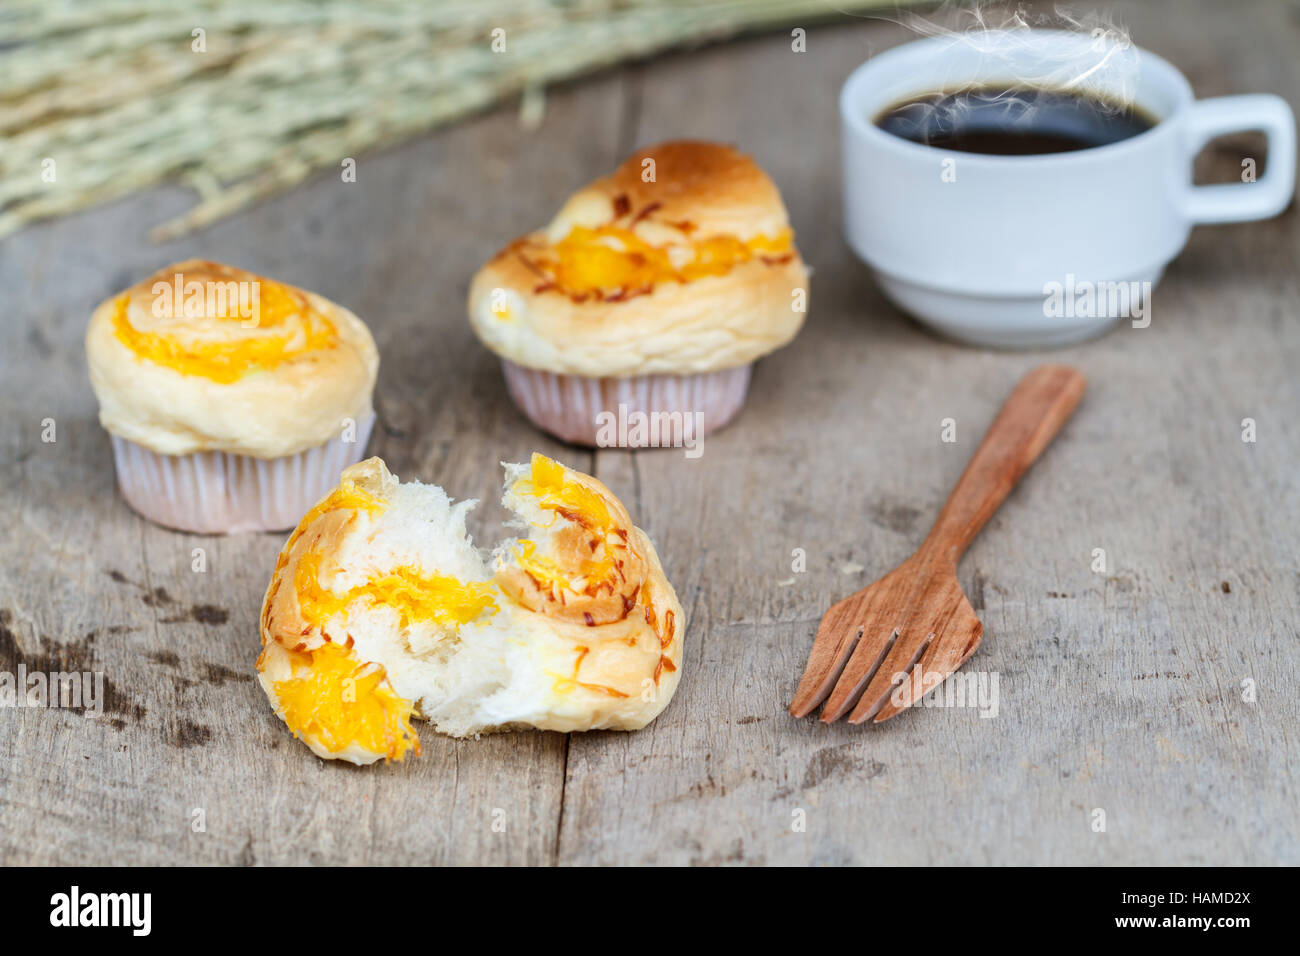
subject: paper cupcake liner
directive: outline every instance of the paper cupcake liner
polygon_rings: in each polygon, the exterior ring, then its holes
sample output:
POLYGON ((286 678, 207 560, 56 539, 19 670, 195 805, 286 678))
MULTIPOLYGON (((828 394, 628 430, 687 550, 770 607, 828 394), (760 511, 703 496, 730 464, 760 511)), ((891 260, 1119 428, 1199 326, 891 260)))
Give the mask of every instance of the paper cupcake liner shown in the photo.
POLYGON ((678 376, 661 374, 619 378, 606 378, 556 374, 521 366, 502 359, 503 372, 511 397, 534 425, 568 442, 587 446, 636 447, 662 447, 682 444, 682 428, 688 437, 700 437, 725 425, 742 407, 747 392, 752 364, 719 371, 678 376))
POLYGON ((254 531, 279 531, 295 527, 302 516, 337 484, 341 470, 362 459, 375 419, 373 412, 357 422, 356 440, 348 443, 339 436, 322 445, 286 457, 270 459, 214 451, 179 455, 162 455, 115 435, 111 436, 119 486, 126 501, 144 517, 163 526, 184 531, 221 534, 254 531))

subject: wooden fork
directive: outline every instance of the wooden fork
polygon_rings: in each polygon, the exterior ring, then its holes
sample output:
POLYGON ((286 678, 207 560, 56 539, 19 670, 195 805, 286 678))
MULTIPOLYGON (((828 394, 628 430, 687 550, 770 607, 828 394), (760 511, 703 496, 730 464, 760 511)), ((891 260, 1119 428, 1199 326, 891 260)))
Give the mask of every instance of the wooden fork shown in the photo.
POLYGON ((1025 375, 1003 406, 945 504, 929 534, 917 552, 883 578, 833 605, 822 618, 804 673, 789 711, 795 717, 804 717, 825 700, 820 720, 829 724, 848 714, 850 723, 883 722, 906 708, 948 677, 970 657, 981 642, 982 626, 955 577, 957 562, 981 528, 1075 410, 1087 385, 1081 372, 1062 365, 1042 365, 1025 375))

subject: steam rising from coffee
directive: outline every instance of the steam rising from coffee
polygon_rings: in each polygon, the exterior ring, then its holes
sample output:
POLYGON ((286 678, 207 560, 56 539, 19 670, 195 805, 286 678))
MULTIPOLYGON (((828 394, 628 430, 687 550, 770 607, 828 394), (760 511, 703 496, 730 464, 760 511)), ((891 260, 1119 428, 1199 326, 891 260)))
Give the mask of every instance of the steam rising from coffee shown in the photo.
POLYGON ((978 53, 981 64, 978 78, 965 74, 915 92, 905 101, 874 120, 885 129, 910 140, 946 148, 981 153, 1044 153, 1086 148, 1116 142, 1141 132, 1154 124, 1135 109, 1134 95, 1139 67, 1138 52, 1124 27, 1097 13, 1075 14, 1059 7, 1051 14, 1030 14, 1020 9, 995 14, 985 5, 946 6, 926 17, 909 13, 896 22, 922 36, 944 38, 978 53), (1079 41, 1061 45, 1059 53, 1035 40, 1035 30, 1072 33, 1079 41))

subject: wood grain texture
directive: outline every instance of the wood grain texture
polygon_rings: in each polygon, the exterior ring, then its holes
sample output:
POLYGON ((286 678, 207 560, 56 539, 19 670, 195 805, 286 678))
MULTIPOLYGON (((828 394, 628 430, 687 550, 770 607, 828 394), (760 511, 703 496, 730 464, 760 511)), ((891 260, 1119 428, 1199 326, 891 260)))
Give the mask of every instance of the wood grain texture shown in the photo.
MULTIPOLYGON (((797 721, 785 714, 823 610, 915 551, 1011 385, 1042 356, 981 351, 938 341, 888 306, 840 239, 836 88, 858 61, 907 37, 897 25, 867 21, 811 30, 804 55, 779 34, 627 68, 549 94, 544 126, 526 133, 507 109, 376 156, 360 157, 355 185, 327 176, 185 241, 150 247, 145 230, 186 205, 178 190, 155 190, 0 242, 0 421, 0 665, 101 670, 112 687, 102 719, 56 710, 0 709, 0 863, 1300 863, 1300 472, 1300 334, 1296 326, 1300 218, 1294 208, 1272 223, 1199 229, 1154 296, 1151 325, 1050 354, 1088 375, 1088 400, 971 545, 958 576, 984 626, 984 642, 966 668, 999 675, 1000 710, 917 708, 880 727, 797 721), (345 303, 372 324, 382 355, 376 452, 400 475, 441 482, 454 496, 483 499, 471 528, 482 543, 501 532, 499 463, 541 450, 603 479, 652 535, 689 617, 682 686, 662 717, 638 734, 516 734, 455 743, 423 733, 423 758, 367 771, 321 762, 288 735, 251 679, 258 607, 281 536, 183 536, 145 524, 115 494, 110 450, 87 381, 80 337, 95 302, 167 262, 201 254, 290 280, 345 303), (679 450, 585 452, 559 445, 531 428, 506 398, 496 361, 475 342, 462 311, 469 276, 502 241, 544 221, 567 194, 639 144, 690 135, 733 141, 754 154, 783 189, 805 258, 815 267, 809 325, 791 346, 758 364, 746 409, 692 461, 679 450), (957 442, 940 441, 940 420, 956 419, 957 442), (57 421, 57 442, 40 441, 44 418, 57 421), (1242 442, 1242 419, 1255 419, 1259 440, 1242 442), (192 572, 193 548, 205 548, 207 571, 192 572), (1090 828, 1096 808, 1106 811, 1106 833, 1090 828), (1095 548, 1106 550, 1106 572, 1092 571, 1095 548)), ((1184 68, 1200 96, 1273 90, 1300 105, 1300 15, 1295 4, 1157 1, 1116 7, 1139 41, 1184 68)), ((1236 139, 1206 150, 1202 177, 1238 175, 1236 139)))

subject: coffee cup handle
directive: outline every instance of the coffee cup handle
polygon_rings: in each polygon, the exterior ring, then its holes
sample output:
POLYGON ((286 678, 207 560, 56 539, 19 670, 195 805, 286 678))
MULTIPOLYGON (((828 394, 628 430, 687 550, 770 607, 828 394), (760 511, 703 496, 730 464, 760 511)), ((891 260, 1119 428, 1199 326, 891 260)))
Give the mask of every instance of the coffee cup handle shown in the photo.
POLYGON ((1222 184, 1188 187, 1184 210, 1193 224, 1223 223, 1264 219, 1277 215, 1289 204, 1294 193, 1296 169, 1296 125, 1291 108, 1283 98, 1268 93, 1201 99, 1191 104, 1189 122, 1190 157, 1194 157, 1212 139, 1234 132, 1262 130, 1267 141, 1267 165, 1265 174, 1256 181, 1243 180, 1243 184, 1222 184))

